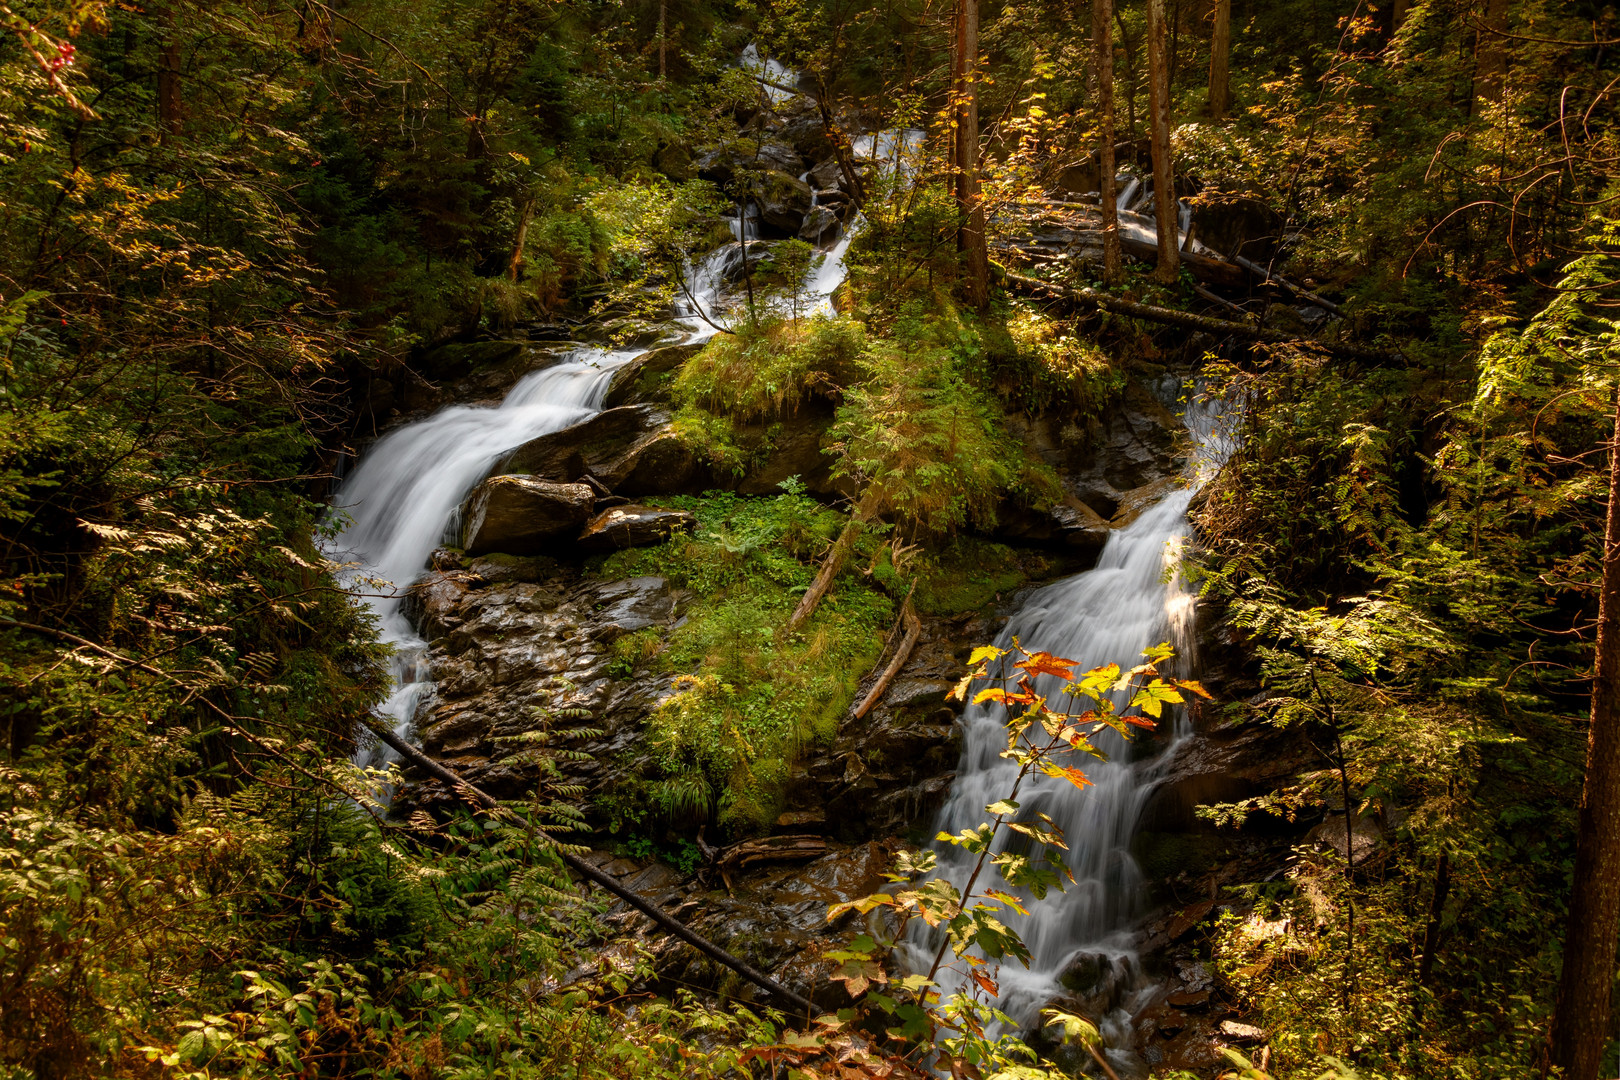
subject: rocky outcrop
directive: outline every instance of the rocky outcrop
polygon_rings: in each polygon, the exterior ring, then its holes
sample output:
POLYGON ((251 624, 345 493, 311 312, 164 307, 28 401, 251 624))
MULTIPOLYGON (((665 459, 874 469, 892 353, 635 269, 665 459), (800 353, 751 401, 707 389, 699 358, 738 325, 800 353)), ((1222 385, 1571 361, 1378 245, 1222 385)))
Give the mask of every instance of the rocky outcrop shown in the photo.
POLYGON ((377 373, 369 372, 354 386, 359 413, 366 418, 369 433, 380 432, 417 415, 453 403, 495 403, 524 376, 564 361, 577 347, 569 342, 538 344, 525 340, 489 340, 443 344, 377 373))
POLYGON ((476 555, 497 552, 522 555, 539 553, 552 539, 577 533, 590 518, 597 494, 585 484, 557 483, 529 475, 500 475, 485 480, 474 491, 463 508, 462 546, 468 553, 476 555))
POLYGON ((695 493, 710 485, 707 471, 683 440, 670 428, 670 414, 651 405, 630 405, 609 409, 573 427, 534 439, 511 452, 494 468, 494 473, 528 473, 561 481, 573 481, 587 476, 612 492, 628 496, 695 493))
POLYGON ((688 360, 703 350, 704 344, 698 343, 673 345, 651 350, 618 369, 614 374, 603 400, 603 409, 611 409, 627 405, 665 401, 664 392, 671 376, 688 360))
POLYGON ((576 541, 578 549, 587 553, 599 553, 661 543, 678 533, 690 532, 695 525, 695 518, 690 512, 635 505, 626 505, 607 509, 589 521, 576 541))
POLYGON ((1067 495, 1063 500, 1043 511, 1018 505, 1010 500, 998 511, 997 537, 1007 541, 1058 548, 1072 552, 1081 560, 1083 566, 1093 565, 1105 544, 1110 531, 1110 523, 1073 495, 1067 495))
MULTIPOLYGON (((620 678, 612 644, 625 635, 674 623, 679 600, 664 579, 654 577, 605 582, 586 579, 542 560, 458 560, 459 567, 430 574, 413 589, 413 609, 424 632, 431 633, 430 661, 438 687, 419 707, 414 722, 422 748, 491 793, 503 798, 532 791, 541 771, 540 764, 506 761, 521 748, 510 740, 533 731, 571 727, 575 722, 555 718, 570 710, 583 710, 604 734, 580 741, 559 735, 560 745, 586 751, 591 759, 567 764, 569 781, 594 787, 634 769, 643 753, 638 733, 646 715, 669 687, 666 678, 620 678)), ((399 797, 404 808, 431 808, 455 803, 455 795, 434 780, 414 781, 399 797)))
POLYGON ((798 234, 812 203, 812 190, 808 184, 787 173, 772 171, 764 174, 757 188, 756 201, 761 219, 766 223, 790 235, 798 234))

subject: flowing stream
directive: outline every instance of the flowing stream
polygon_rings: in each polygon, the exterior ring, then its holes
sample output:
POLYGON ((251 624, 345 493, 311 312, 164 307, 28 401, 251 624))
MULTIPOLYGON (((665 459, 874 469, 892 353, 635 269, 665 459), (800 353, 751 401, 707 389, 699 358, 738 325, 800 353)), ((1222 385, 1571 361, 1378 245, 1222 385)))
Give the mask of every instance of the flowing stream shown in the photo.
MULTIPOLYGON (((1143 807, 1170 753, 1145 756, 1146 745, 1130 745, 1106 728, 1094 741, 1108 761, 1077 753, 1067 762, 1083 770, 1092 784, 1084 788, 1039 774, 1025 780, 1019 794, 1020 816, 1047 813, 1063 831, 1070 850, 1064 857, 1076 880, 1066 890, 1026 904, 1028 917, 1004 910, 1002 919, 1021 936, 1033 956, 1028 969, 1012 960, 991 968, 1000 990, 999 1007, 1025 1030, 1039 1023, 1039 1010, 1077 978, 1088 992, 1105 983, 1116 1007, 1100 1020, 1109 1046, 1129 1045, 1129 998, 1140 989, 1131 925, 1143 912, 1143 880, 1129 849, 1143 807)), ((1193 402, 1184 416, 1195 445, 1185 485, 1172 489, 1131 524, 1110 534, 1095 568, 1036 591, 1010 619, 996 643, 1005 648, 1015 638, 1029 651, 1043 650, 1077 661, 1080 672, 1116 662, 1126 669, 1140 662, 1143 649, 1169 640, 1183 663, 1191 661, 1193 598, 1174 571, 1190 528, 1186 512, 1197 487, 1227 456, 1229 435, 1220 404, 1193 402)), ((970 706, 963 715, 964 746, 951 796, 938 815, 937 829, 954 834, 990 820, 984 807, 1008 796, 1017 774, 1017 764, 1000 756, 1007 743, 1000 706, 970 706)), ((913 970, 926 972, 943 937, 915 920, 902 954, 913 970)), ((938 872, 962 889, 977 858, 960 848, 941 844, 938 872)), ((1175 709, 1161 735, 1172 747, 1191 732, 1181 710, 1175 709)), ((1061 681, 1044 675, 1036 685, 1058 703, 1061 681)), ((960 987, 965 976, 942 969, 940 979, 947 994, 960 987)), ((1128 1053, 1115 1049, 1116 1067, 1133 1072, 1128 1053)), ((992 884, 981 875, 976 892, 992 884)))

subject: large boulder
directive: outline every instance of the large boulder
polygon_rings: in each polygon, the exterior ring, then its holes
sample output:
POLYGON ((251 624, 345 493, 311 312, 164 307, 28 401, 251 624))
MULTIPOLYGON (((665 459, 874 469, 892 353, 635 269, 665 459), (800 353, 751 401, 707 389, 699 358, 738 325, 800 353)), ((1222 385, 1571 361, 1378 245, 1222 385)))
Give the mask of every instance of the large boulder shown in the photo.
POLYGON ((603 402, 604 408, 611 409, 626 405, 643 403, 659 399, 668 377, 704 348, 702 343, 673 345, 651 350, 621 367, 613 376, 603 402))
POLYGON ((536 553, 550 540, 577 531, 590 517, 596 496, 592 488, 586 484, 556 483, 530 475, 505 475, 488 478, 470 495, 463 512, 462 547, 471 555, 499 552, 522 555, 536 553))
POLYGON ((1192 226, 1197 239, 1207 247, 1224 256, 1241 255, 1260 263, 1268 263, 1277 255, 1287 224, 1281 215, 1261 200, 1250 196, 1207 192, 1194 199, 1192 226))
POLYGON ((608 509, 590 520, 579 536, 578 547, 588 553, 599 553, 662 543, 677 533, 690 532, 696 524, 692 513, 631 504, 608 509))
POLYGON ((529 473, 560 481, 573 481, 588 476, 615 493, 632 497, 659 494, 693 494, 713 485, 710 472, 672 428, 669 413, 648 405, 632 405, 609 409, 580 424, 530 441, 514 450, 496 466, 495 473, 529 473))
POLYGON ((723 186, 728 185, 741 176, 746 176, 761 170, 773 170, 796 178, 805 168, 804 160, 792 145, 782 140, 767 136, 756 143, 752 140, 739 140, 709 149, 697 158, 696 167, 700 176, 723 186))
POLYGON ((533 439, 510 452, 495 468, 495 473, 526 473, 561 481, 575 481, 588 472, 612 489, 614 483, 610 476, 620 471, 616 464, 638 441, 664 427, 670 420, 668 412, 646 405, 632 405, 608 409, 574 426, 533 439))
POLYGON ((811 206, 813 193, 809 184, 798 179, 796 175, 774 170, 764 174, 757 190, 756 202, 763 222, 790 235, 797 235, 811 206))
POLYGON ((1089 564, 1094 563, 1106 542, 1110 529, 1109 522, 1080 499, 1070 495, 1044 511, 1007 503, 998 512, 997 537, 1010 541, 1059 548, 1074 552, 1089 564))
POLYGON ((839 229, 839 220, 831 207, 817 204, 808 211, 798 234, 800 238, 817 245, 837 238, 839 229))

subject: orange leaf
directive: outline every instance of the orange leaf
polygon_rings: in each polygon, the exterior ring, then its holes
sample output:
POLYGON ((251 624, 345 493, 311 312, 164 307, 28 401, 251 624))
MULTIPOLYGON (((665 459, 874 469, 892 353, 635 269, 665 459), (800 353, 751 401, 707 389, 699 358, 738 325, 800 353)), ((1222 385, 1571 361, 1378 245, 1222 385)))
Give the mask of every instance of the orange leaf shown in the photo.
POLYGON ((1072 669, 1077 665, 1076 661, 1065 659, 1046 652, 1037 652, 1029 655, 1028 659, 1014 666, 1035 675, 1050 674, 1066 680, 1073 677, 1072 669))
POLYGON ((1123 717, 1126 723, 1136 726, 1148 729, 1152 729, 1156 728, 1155 722, 1143 716, 1132 715, 1123 717))
POLYGON ((978 971, 969 972, 973 980, 977 985, 993 998, 999 996, 999 989, 995 981, 978 971))
POLYGON ((1061 766, 1049 762, 1042 764, 1042 771, 1050 776, 1067 780, 1078 788, 1089 786, 1091 782, 1080 769, 1069 766, 1061 766))

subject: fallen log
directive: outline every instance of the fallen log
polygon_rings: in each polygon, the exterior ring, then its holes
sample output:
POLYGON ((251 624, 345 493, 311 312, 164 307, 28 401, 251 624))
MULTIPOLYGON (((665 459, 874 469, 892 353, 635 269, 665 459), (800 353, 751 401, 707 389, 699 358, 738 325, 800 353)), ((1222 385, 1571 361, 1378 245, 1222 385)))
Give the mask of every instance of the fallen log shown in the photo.
POLYGON ((716 863, 725 870, 744 869, 752 865, 771 862, 802 862, 818 858, 828 852, 828 844, 824 837, 812 834, 800 834, 746 840, 728 847, 719 854, 716 863))
MULTIPOLYGON (((609 875, 560 847, 552 848, 570 869, 604 889, 649 917, 661 928, 802 1012, 809 1018, 819 1011, 810 1000, 787 988, 674 919, 651 901, 626 888, 609 875)), ((486 809, 514 821, 518 818, 492 797, 400 737, 385 725, 368 720, 367 725, 383 742, 413 764, 470 798, 486 809)))
POLYGON ((857 707, 854 713, 854 719, 861 719, 879 701, 912 653, 920 637, 921 629, 920 619, 914 614, 909 594, 901 615, 901 622, 905 628, 905 634, 892 659, 870 691, 857 707))
POLYGON ((1088 288, 1076 289, 1007 271, 1004 278, 1009 285, 1027 291, 1045 292, 1076 303, 1095 307, 1144 320, 1269 343, 1302 345, 1320 349, 1330 354, 1348 358, 1386 362, 1403 359, 1400 354, 1351 345, 1299 337, 1238 322, 1131 301, 1088 288))

